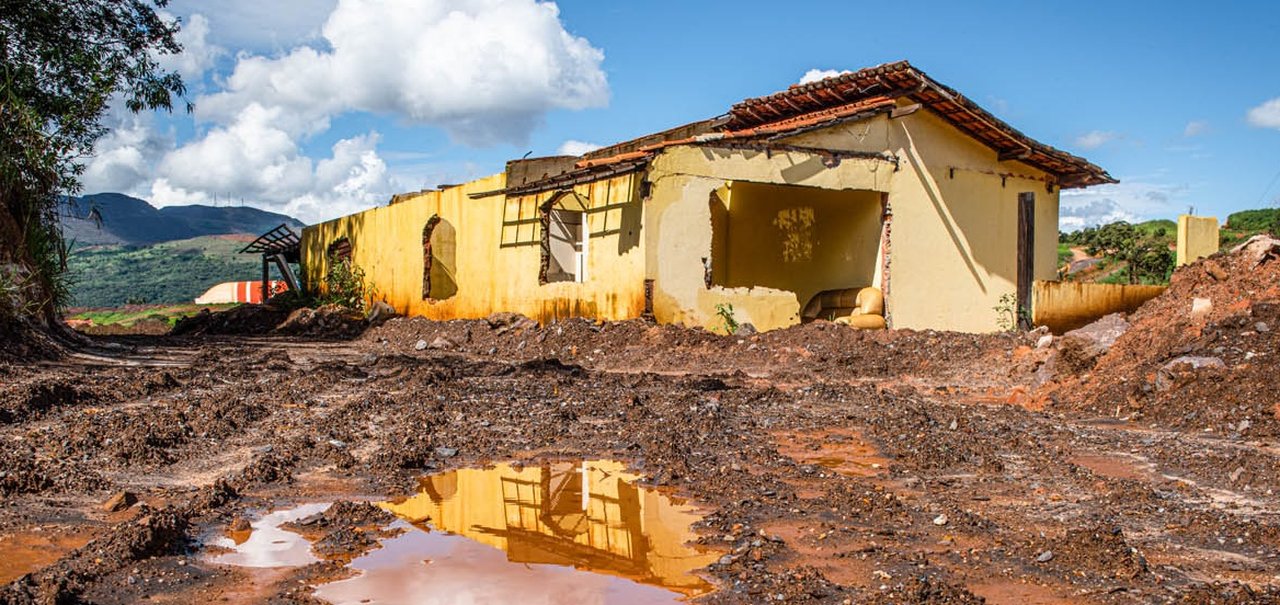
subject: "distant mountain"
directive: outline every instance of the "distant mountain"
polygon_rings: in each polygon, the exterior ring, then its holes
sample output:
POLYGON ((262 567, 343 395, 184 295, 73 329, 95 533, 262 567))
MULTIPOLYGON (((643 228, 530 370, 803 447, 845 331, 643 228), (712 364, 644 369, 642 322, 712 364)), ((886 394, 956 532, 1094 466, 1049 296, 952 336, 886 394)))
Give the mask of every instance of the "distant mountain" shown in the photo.
POLYGON ((203 236, 241 233, 260 234, 284 223, 299 231, 305 224, 289 216, 249 207, 218 207, 201 205, 154 207, 146 201, 117 193, 99 193, 66 200, 62 218, 64 235, 79 245, 144 245, 203 236), (94 211, 101 220, 101 226, 93 215, 94 211))

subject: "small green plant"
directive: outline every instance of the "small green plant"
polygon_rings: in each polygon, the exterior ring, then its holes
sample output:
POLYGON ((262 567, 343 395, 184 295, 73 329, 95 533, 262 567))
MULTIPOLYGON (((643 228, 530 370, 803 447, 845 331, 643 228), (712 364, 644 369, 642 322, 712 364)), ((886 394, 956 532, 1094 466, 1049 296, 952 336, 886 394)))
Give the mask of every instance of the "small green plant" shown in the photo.
POLYGON ((325 277, 326 292, 317 300, 322 304, 333 304, 355 311, 364 312, 375 291, 372 285, 366 283, 365 272, 349 258, 338 258, 336 254, 330 254, 328 258, 329 270, 325 277))
POLYGON ((1018 305, 1017 296, 1013 293, 1006 293, 1000 297, 998 303, 994 308, 997 314, 997 326, 1003 331, 1015 331, 1021 323, 1031 324, 1031 313, 1029 309, 1018 305))
POLYGON ((734 316, 734 309, 731 303, 720 303, 715 306, 716 313, 723 323, 723 328, 726 334, 732 334, 736 332, 739 327, 739 323, 734 316))

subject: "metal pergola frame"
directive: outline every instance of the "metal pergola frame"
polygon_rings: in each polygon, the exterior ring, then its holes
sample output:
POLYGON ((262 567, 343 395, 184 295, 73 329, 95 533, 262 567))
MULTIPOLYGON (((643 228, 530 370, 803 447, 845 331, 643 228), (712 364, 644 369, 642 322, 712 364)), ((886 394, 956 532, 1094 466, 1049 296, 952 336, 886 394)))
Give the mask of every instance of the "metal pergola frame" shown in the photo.
POLYGON ((246 254, 262 254, 262 302, 266 302, 270 295, 270 263, 274 262, 288 286, 292 290, 300 290, 300 283, 288 263, 301 263, 300 246, 301 242, 298 234, 285 224, 281 225, 261 235, 239 252, 246 254))

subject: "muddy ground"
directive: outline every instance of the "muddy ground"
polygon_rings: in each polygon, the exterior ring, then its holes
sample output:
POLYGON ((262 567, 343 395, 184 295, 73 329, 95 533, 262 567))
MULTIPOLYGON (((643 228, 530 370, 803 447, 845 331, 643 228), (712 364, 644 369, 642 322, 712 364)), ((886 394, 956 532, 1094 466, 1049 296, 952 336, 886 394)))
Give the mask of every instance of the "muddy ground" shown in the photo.
MULTIPOLYGON (((237 526, 263 511, 302 502, 362 502, 410 494, 423 473, 500 461, 606 457, 626 462, 651 483, 706 507, 698 540, 726 554, 704 571, 718 589, 698 602, 950 603, 1280 603, 1280 401, 1276 379, 1280 315, 1264 291, 1219 305, 1219 310, 1164 335, 1141 310, 1112 352, 1097 360, 1062 362, 1059 341, 1036 334, 982 336, 908 331, 869 334, 822 322, 762 335, 726 336, 636 321, 600 325, 576 319, 539 327, 510 317, 449 323, 398 318, 338 340, 292 335, 218 335, 214 329, 167 337, 101 336, 62 358, 0 364, 0 582, 0 603, 75 602, 312 602, 310 583, 342 574, 342 562, 371 547, 368 525, 381 511, 346 504, 319 528, 326 561, 296 569, 259 572, 209 563, 199 538, 237 526), (1216 353, 1223 367, 1159 369, 1173 356, 1216 353), (126 490, 138 503, 109 513, 103 503, 126 490)), ((1160 302, 1171 316, 1206 284, 1160 302)))

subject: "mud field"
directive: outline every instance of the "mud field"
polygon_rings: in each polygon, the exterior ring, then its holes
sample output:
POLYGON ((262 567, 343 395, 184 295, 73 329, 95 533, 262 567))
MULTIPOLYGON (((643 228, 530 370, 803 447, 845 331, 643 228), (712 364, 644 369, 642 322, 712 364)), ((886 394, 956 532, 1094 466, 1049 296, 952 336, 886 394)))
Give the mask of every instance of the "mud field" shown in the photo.
MULTIPOLYGON (((514 478, 534 473, 531 489, 554 501, 528 501, 534 520, 553 529, 521 538, 537 555, 507 549, 510 560, 550 561, 651 592, 620 593, 712 603, 1280 603, 1280 424, 1278 262, 1258 266, 1241 254, 1180 270, 1170 291, 1130 317, 1131 326, 1105 353, 1082 354, 1079 339, 916 332, 864 333, 821 322, 765 335, 724 336, 636 321, 600 325, 577 319, 539 327, 514 316, 439 323, 398 317, 373 328, 350 321, 287 333, 231 334, 230 323, 191 325, 180 336, 99 336, 55 359, 29 359, 0 366, 0 602, 324 603, 365 573, 359 562, 471 531, 453 523, 449 494, 481 494, 486 464, 514 478), (626 553, 554 531, 557 523, 591 523, 594 499, 645 508, 645 534, 627 534, 626 553), (233 563, 254 540, 301 557, 289 565, 250 566, 233 563), (589 473, 615 476, 619 496, 599 495, 589 473), (1211 297, 1215 311, 1183 320, 1192 297, 1211 297), (1216 285, 1206 274, 1241 275, 1216 285)), ((519 517, 523 500, 505 492, 487 507, 519 517)), ((421 589, 451 603, 447 584, 424 582, 421 589)))

